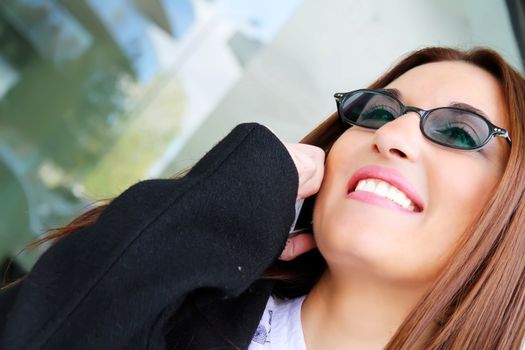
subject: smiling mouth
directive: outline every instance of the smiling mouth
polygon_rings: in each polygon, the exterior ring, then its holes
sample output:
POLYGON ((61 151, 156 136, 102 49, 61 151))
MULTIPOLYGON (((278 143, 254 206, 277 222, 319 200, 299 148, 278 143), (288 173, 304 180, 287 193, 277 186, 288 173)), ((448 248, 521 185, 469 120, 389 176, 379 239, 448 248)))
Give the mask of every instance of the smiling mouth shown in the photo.
POLYGON ((358 169, 352 176, 349 181, 347 186, 347 197, 359 201, 409 213, 418 213, 423 211, 423 201, 407 179, 401 173, 395 169, 377 165, 371 164, 358 169))
POLYGON ((364 192, 368 192, 388 200, 397 205, 403 209, 412 212, 416 212, 418 208, 406 194, 394 186, 387 182, 379 179, 367 178, 359 181, 355 189, 348 193, 361 191, 364 192))

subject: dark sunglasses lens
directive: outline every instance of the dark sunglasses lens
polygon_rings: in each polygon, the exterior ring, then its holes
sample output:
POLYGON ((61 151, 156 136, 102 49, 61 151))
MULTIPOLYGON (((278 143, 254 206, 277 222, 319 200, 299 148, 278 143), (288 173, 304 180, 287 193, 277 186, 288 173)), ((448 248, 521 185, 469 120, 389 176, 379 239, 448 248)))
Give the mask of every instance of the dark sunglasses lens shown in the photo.
POLYGON ((480 147, 490 137, 490 128, 483 118, 475 114, 465 111, 447 108, 433 110, 427 117, 423 125, 423 131, 430 139, 434 140, 438 143, 443 145, 461 149, 474 149, 480 147))
POLYGON ((342 116, 345 122, 356 125, 368 128, 377 129, 386 123, 393 120, 400 115, 401 107, 397 101, 391 97, 385 94, 362 91, 347 95, 340 104, 342 116))

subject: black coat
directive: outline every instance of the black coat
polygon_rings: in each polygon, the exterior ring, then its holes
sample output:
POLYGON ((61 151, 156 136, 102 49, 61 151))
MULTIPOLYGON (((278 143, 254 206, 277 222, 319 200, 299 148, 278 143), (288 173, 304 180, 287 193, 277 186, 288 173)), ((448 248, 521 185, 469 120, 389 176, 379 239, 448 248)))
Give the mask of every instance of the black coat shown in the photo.
POLYGON ((186 176, 175 180, 163 179, 142 181, 132 186, 113 201, 94 224, 62 239, 46 251, 23 281, 0 294, 0 349, 218 349, 247 348, 259 322, 272 288, 272 282, 258 279, 282 251, 294 216, 294 204, 298 186, 297 170, 285 147, 274 134, 258 123, 240 124, 199 161, 186 176))

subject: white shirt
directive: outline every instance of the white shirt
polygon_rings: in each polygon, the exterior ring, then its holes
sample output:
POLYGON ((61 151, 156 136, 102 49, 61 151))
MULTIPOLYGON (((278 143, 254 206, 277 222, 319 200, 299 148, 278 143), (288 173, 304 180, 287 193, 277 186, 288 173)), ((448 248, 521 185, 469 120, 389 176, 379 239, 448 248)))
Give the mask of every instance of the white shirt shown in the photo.
POLYGON ((301 307, 304 300, 305 296, 289 300, 285 300, 270 296, 263 314, 256 331, 247 350, 306 350, 301 321, 301 307))

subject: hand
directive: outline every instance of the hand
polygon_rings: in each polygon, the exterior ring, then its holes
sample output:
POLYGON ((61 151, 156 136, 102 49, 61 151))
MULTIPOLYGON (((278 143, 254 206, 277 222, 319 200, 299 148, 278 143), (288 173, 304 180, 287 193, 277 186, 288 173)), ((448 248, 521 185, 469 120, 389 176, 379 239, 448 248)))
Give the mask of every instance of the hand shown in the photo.
MULTIPOLYGON (((325 153, 321 148, 311 145, 296 143, 284 143, 291 156, 296 166, 299 177, 299 185, 297 199, 302 199, 310 196, 318 192, 324 175, 324 167, 325 153)), ((316 247, 316 244, 312 233, 302 233, 288 239, 285 247, 279 259, 287 261, 291 260, 304 253, 316 247)))
POLYGON ((316 247, 316 243, 314 237, 312 233, 302 233, 289 238, 286 243, 285 247, 278 259, 280 260, 287 261, 295 259, 296 257, 313 249, 316 247))
POLYGON ((285 146, 294 162, 298 172, 299 179, 298 194, 296 199, 303 199, 317 193, 320 187, 324 173, 324 168, 325 152, 319 147, 306 144, 296 143, 285 143, 285 146))

